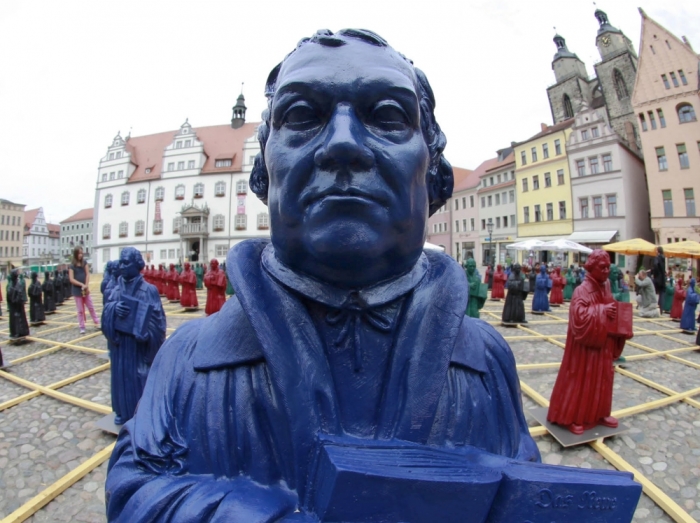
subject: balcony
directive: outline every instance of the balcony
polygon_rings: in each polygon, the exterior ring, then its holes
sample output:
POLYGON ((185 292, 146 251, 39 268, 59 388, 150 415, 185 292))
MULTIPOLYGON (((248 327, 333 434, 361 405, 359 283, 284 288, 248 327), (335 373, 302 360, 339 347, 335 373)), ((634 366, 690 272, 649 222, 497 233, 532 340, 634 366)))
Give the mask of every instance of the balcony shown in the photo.
POLYGON ((201 222, 197 223, 185 223, 180 226, 180 234, 182 237, 191 236, 208 236, 209 233, 208 228, 208 222, 201 222))

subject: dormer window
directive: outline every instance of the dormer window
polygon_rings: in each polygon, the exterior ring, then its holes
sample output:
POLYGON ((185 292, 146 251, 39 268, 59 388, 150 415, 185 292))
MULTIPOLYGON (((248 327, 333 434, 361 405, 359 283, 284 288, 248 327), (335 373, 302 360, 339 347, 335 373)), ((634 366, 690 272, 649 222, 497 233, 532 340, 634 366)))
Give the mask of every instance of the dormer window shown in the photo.
POLYGON ((215 167, 219 168, 224 167, 231 167, 232 165, 232 159, 220 159, 215 161, 215 167))
POLYGON ((192 141, 188 139, 189 140, 185 140, 184 145, 184 147, 189 148, 187 147, 191 147, 191 145, 192 141))
POLYGON ((177 141, 176 144, 175 148, 178 149, 182 148, 183 143, 181 142, 183 141, 177 141))
POLYGON ((146 168, 145 171, 146 174, 150 174, 152 170, 151 168, 146 168))
POLYGON ((116 158, 119 159, 122 157, 122 153, 121 151, 117 151, 116 154, 116 158))
POLYGON ((115 156, 115 152, 114 154, 113 152, 109 154, 109 160, 114 160, 115 156))

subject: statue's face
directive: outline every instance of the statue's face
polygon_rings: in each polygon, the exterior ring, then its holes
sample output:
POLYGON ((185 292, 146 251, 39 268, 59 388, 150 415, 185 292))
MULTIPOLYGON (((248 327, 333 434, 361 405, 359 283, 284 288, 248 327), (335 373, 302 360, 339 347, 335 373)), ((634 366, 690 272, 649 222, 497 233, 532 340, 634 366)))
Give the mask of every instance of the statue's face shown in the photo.
POLYGON ((268 203, 270 209, 272 238, 278 257, 293 267, 312 274, 320 267, 331 267, 339 271, 356 269, 358 259, 390 264, 408 259, 413 265, 422 251, 429 203, 425 176, 429 166, 429 152, 421 130, 421 120, 415 75, 411 67, 392 49, 373 46, 359 41, 350 40, 338 48, 308 43, 283 62, 272 104, 270 134, 265 150, 265 160, 270 179, 268 203))
POLYGON ((592 276, 596 281, 600 283, 604 283, 608 279, 610 272, 610 262, 608 258, 602 257, 595 262, 591 268, 590 272, 592 276))
POLYGON ((139 265, 138 260, 135 254, 131 253, 125 249, 120 256, 119 265, 119 273, 125 280, 130 280, 137 276, 140 272, 141 267, 139 265))
POLYGON ((473 276, 475 272, 476 268, 476 264, 474 260, 470 258, 467 262, 466 266, 467 268, 467 272, 469 276, 473 276))
POLYGON ((215 271, 218 270, 219 265, 218 260, 215 259, 211 261, 211 270, 215 271))

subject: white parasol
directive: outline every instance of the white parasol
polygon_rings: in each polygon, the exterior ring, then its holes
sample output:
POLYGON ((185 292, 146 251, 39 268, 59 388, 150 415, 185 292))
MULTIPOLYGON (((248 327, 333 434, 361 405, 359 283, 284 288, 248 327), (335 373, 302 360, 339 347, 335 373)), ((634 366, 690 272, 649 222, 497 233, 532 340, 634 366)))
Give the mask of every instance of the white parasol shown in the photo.
POLYGON ((559 239, 543 243, 532 250, 558 252, 576 252, 588 254, 592 253, 592 249, 570 240, 564 239, 559 239))
POLYGON ((540 250, 539 246, 545 243, 538 239, 530 239, 506 245, 506 249, 509 249, 523 251, 540 250))

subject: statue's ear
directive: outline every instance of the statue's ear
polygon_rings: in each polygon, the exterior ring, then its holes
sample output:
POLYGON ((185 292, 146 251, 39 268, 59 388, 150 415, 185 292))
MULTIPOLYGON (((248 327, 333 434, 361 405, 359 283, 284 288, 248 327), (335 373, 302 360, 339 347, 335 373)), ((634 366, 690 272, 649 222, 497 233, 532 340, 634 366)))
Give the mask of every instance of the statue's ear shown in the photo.
POLYGON ((264 203, 267 205, 267 201, 269 185, 269 177, 262 152, 256 156, 249 180, 249 185, 254 194, 264 203))
POLYGON ((435 164, 430 167, 427 178, 427 183, 429 202, 429 214, 431 216, 441 208, 452 195, 454 185, 453 170, 449 162, 440 154, 439 158, 435 164))

